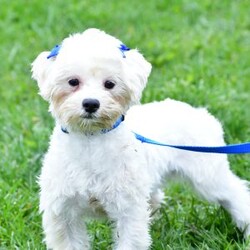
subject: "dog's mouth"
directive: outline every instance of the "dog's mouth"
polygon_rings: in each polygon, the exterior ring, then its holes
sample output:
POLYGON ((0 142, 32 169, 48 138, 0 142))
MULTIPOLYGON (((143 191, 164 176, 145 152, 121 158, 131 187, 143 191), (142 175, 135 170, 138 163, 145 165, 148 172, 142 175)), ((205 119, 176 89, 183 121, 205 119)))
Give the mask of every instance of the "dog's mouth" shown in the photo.
POLYGON ((96 119, 95 115, 91 114, 84 114, 80 116, 82 119, 93 120, 91 119, 96 119))
POLYGON ((86 112, 82 111, 80 115, 80 118, 83 120, 91 120, 96 121, 100 119, 99 115, 100 116, 101 115, 97 112, 86 112))

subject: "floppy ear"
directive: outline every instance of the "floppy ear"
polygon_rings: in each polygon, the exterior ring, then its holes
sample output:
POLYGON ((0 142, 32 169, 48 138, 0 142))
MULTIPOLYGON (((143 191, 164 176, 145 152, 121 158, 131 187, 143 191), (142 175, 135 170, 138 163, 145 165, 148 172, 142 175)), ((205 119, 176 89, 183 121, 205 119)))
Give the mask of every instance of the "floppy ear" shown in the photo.
POLYGON ((151 64, 144 58, 142 54, 139 53, 137 49, 133 49, 126 52, 125 53, 124 61, 126 78, 127 80, 127 84, 131 92, 132 100, 132 104, 135 104, 139 102, 141 97, 142 92, 145 87, 152 68, 151 64))
POLYGON ((49 91, 47 78, 48 78, 49 71, 51 70, 54 59, 47 59, 47 55, 48 56, 50 52, 48 51, 46 51, 41 53, 37 57, 32 64, 32 70, 31 68, 32 74, 32 78, 37 81, 39 88, 40 95, 46 100, 48 101, 49 99, 50 94, 49 91))

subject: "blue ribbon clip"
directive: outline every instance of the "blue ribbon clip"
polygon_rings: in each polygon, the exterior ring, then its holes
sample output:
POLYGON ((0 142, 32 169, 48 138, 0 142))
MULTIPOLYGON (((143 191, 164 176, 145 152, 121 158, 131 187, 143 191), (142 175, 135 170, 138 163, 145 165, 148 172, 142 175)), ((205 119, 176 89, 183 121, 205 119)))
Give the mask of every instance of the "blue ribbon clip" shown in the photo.
POLYGON ((118 47, 121 52, 122 52, 123 58, 126 58, 125 53, 125 52, 130 50, 130 48, 123 44, 122 44, 118 47))
POLYGON ((54 57, 58 55, 61 48, 61 45, 56 45, 51 51, 49 55, 48 54, 47 59, 51 59, 49 58, 54 57))

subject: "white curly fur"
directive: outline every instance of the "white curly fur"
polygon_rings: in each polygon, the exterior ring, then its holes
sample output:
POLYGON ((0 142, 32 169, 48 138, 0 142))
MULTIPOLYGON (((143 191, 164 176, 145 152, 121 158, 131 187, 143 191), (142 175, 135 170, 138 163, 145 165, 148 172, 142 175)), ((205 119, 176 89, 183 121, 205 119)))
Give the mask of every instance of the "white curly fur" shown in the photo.
POLYGON ((162 184, 166 181, 164 177, 178 174, 189 180, 198 193, 208 200, 219 203, 227 209, 240 229, 245 231, 247 237, 250 233, 250 196, 246 181, 241 180, 230 171, 226 155, 195 153, 145 144, 136 140, 133 131, 162 142, 185 145, 224 145, 223 132, 220 123, 204 109, 192 107, 184 103, 168 99, 143 105, 131 106, 138 104, 152 67, 137 50, 125 51, 125 59, 119 49, 121 41, 97 29, 89 29, 82 33, 73 35, 65 39, 57 56, 47 59, 49 52, 42 52, 32 65, 33 78, 37 80, 42 97, 50 103, 50 110, 56 121, 49 149, 45 157, 39 182, 41 188, 40 209, 43 214, 43 225, 47 247, 56 250, 72 250, 89 249, 90 245, 84 219, 106 217, 115 222, 114 238, 115 242, 114 248, 118 250, 142 250, 150 248, 151 240, 149 233, 150 214, 163 200, 162 184), (82 102, 89 99, 99 101, 100 106, 90 112, 83 107, 82 102), (126 114, 124 123, 107 133, 102 133, 101 129, 109 129, 122 114, 126 114), (74 87, 69 84, 70 79, 77 79, 80 83, 74 87), (106 88, 104 83, 108 80, 116 85, 112 88, 106 88), (62 132, 61 127, 67 128, 68 134, 62 132))

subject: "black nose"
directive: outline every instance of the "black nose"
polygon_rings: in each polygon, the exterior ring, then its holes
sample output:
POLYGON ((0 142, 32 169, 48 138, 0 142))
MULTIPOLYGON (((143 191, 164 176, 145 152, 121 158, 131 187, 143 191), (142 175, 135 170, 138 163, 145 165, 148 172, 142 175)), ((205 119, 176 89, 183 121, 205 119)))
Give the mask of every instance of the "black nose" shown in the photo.
POLYGON ((99 109, 100 105, 100 102, 96 99, 84 99, 82 103, 82 105, 86 112, 90 113, 94 113, 95 112, 99 109))

